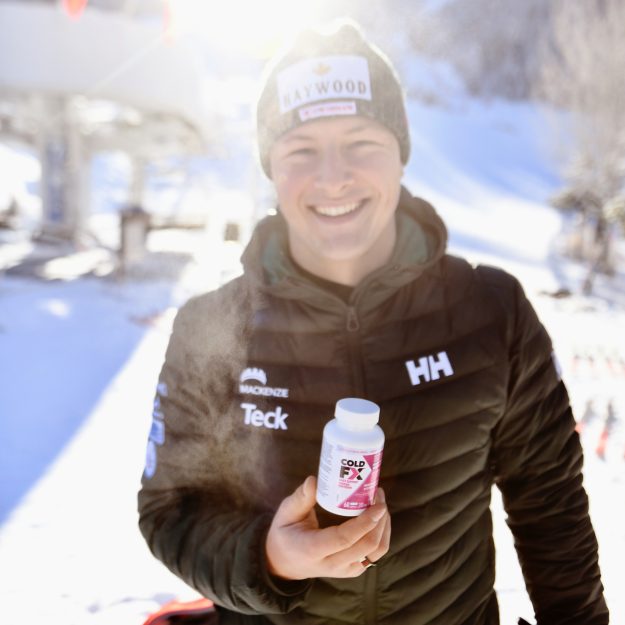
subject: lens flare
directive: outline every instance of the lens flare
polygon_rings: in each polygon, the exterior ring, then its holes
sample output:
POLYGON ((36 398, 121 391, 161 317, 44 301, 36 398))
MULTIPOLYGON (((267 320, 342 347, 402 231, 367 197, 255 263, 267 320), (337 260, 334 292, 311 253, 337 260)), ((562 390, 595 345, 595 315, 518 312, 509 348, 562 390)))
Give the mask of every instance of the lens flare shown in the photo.
POLYGON ((169 0, 167 11, 169 22, 169 29, 177 36, 192 34, 200 36, 208 41, 216 48, 226 53, 240 53, 261 58, 271 56, 282 42, 302 28, 318 21, 322 16, 322 11, 329 0, 310 0, 304 4, 297 3, 290 0, 232 0, 218 4, 202 0, 169 0))

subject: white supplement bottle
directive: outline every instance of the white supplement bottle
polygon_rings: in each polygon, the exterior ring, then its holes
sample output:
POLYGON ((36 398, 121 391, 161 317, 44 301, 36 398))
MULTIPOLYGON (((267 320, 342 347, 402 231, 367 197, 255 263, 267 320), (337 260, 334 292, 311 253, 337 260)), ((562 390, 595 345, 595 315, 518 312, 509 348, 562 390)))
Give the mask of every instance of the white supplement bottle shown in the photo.
POLYGON ((373 402, 359 398, 343 398, 336 403, 335 418, 325 425, 318 473, 317 500, 318 504, 327 511, 340 516, 357 516, 374 503, 379 478, 384 442, 384 434, 378 424, 380 408, 373 402))

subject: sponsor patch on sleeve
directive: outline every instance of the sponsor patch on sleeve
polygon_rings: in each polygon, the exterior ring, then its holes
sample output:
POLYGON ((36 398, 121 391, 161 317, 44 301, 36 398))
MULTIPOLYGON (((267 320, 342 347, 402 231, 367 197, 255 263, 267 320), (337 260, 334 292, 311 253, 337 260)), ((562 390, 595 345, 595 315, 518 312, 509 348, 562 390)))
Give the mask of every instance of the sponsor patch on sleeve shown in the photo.
POLYGON ((146 479, 151 479, 154 475, 156 471, 157 465, 157 449, 156 445, 153 440, 148 440, 146 451, 146 459, 145 464, 144 475, 146 479))
POLYGON ((149 439, 158 445, 163 445, 165 441, 165 426, 163 421, 154 417, 151 427, 149 435, 149 439))

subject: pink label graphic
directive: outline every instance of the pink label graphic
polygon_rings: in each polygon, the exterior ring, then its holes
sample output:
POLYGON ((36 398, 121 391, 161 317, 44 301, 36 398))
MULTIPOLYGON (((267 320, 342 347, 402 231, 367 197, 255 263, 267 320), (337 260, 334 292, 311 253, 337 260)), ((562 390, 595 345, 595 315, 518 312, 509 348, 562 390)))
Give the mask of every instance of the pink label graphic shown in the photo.
POLYGON ((358 113, 356 103, 352 101, 353 102, 334 102, 324 103, 303 108, 298 111, 301 120, 304 121, 321 117, 345 115, 355 115, 358 113))
POLYGON ((372 454, 362 455, 358 459, 354 456, 342 459, 338 488, 342 495, 338 508, 348 510, 362 510, 373 505, 378 484, 383 451, 380 451, 372 454))

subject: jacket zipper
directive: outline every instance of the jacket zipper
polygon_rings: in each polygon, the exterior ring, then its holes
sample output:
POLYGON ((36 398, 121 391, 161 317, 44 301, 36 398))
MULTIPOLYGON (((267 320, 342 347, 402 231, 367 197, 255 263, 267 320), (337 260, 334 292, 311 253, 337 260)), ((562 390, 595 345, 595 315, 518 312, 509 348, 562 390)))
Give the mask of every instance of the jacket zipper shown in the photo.
POLYGON ((351 367, 355 388, 355 392, 363 396, 365 391, 365 379, 362 361, 360 333, 359 335, 360 323, 355 306, 349 305, 347 309, 347 315, 346 324, 347 336, 346 334, 351 367))
POLYGON ((356 332, 360 329, 360 325, 356 310, 354 306, 348 306, 347 313, 347 328, 348 332, 356 332))
MULTIPOLYGON (((366 393, 364 370, 362 362, 360 327, 360 323, 355 306, 349 305, 347 309, 346 327, 347 333, 347 340, 350 358, 351 366, 354 376, 354 382, 356 394, 364 397, 366 393)), ((374 567, 367 570, 363 576, 364 615, 366 625, 375 625, 377 617, 377 597, 376 593, 377 583, 377 569, 374 567)))

